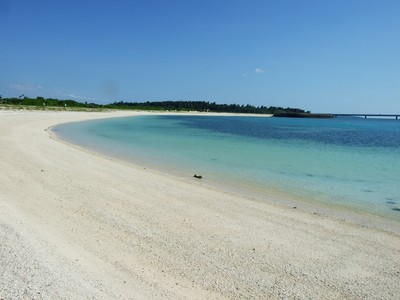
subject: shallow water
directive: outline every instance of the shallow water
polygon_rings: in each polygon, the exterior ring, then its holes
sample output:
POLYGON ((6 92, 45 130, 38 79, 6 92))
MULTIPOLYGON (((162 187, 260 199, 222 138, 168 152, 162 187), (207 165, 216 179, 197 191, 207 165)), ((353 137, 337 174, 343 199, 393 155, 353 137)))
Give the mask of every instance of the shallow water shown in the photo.
POLYGON ((183 176, 192 176, 196 173, 201 174, 206 181, 233 187, 245 193, 255 191, 259 193, 275 191, 296 197, 367 212, 395 219, 400 220, 400 120, 346 118, 328 119, 307 119, 172 115, 157 115, 99 120, 58 125, 55 129, 60 137, 69 141, 119 158, 138 162, 144 166, 165 170, 183 176))

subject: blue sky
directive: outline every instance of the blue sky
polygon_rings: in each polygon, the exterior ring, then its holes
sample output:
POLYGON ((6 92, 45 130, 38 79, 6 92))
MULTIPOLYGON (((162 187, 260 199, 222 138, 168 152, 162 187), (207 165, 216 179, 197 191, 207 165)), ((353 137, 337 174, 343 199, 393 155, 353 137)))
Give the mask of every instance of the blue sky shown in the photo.
POLYGON ((214 102, 297 107, 317 112, 400 113, 400 0, 329 1, 321 0, 230 1, 220 0, 185 1, 169 0, 130 1, 120 0, 88 1, 26 0, 0 0, 0 96, 9 97, 25 94, 30 97, 40 96, 103 103, 122 101, 201 100, 214 102))

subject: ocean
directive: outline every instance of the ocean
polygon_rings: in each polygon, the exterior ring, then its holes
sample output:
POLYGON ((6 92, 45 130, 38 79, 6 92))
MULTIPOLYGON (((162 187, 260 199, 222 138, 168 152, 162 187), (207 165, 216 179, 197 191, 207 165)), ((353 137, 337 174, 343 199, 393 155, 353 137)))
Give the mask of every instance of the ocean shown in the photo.
POLYGON ((322 204, 375 215, 400 221, 400 120, 388 119, 339 118, 333 119, 305 119, 235 116, 204 116, 183 114, 181 115, 152 115, 107 119, 57 125, 54 129, 57 135, 63 139, 98 152, 124 160, 131 161, 143 167, 169 172, 177 176, 192 178, 195 173, 202 176, 201 182, 240 193, 267 199, 271 193, 302 201, 322 204))

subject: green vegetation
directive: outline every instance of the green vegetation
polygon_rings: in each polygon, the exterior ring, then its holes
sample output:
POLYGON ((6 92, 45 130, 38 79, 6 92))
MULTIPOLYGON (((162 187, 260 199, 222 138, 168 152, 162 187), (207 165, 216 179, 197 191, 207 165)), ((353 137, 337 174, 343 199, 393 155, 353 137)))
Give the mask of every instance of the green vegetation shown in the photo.
POLYGON ((246 113, 261 114, 272 114, 282 112, 304 113, 304 110, 295 108, 287 108, 271 106, 267 107, 262 105, 258 107, 247 104, 248 105, 228 104, 216 104, 215 102, 197 101, 177 101, 135 102, 124 102, 122 101, 104 105, 93 103, 83 103, 72 100, 61 100, 50 98, 36 97, 38 98, 19 97, 21 98, 0 98, 0 104, 17 108, 18 107, 22 108, 29 107, 39 109, 50 109, 87 110, 116 109, 146 110, 157 111, 189 111, 212 112, 246 113))
POLYGON ((74 107, 95 108, 100 108, 103 106, 98 104, 92 103, 82 103, 72 100, 60 100, 52 98, 47 98, 39 97, 35 98, 22 97, 18 98, 0 98, 0 104, 16 105, 21 106, 27 106, 44 107, 48 106, 49 107, 74 107))
POLYGON ((270 107, 263 106, 257 107, 247 104, 248 105, 228 104, 217 104, 213 101, 212 103, 204 101, 174 101, 152 102, 146 102, 142 103, 134 102, 124 102, 120 101, 106 106, 106 107, 111 108, 115 108, 124 109, 128 108, 142 110, 157 110, 180 111, 192 111, 215 112, 243 113, 266 114, 272 114, 278 111, 305 112, 303 110, 295 108, 287 108, 270 106, 270 107))

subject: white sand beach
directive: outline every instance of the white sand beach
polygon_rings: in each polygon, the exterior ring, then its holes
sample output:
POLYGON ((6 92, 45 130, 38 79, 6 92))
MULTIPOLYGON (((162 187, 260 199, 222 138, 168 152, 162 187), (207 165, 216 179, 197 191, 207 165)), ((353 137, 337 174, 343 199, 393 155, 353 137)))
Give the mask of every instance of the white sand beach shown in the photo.
POLYGON ((399 299, 400 265, 400 235, 395 232, 363 225, 308 211, 255 200, 206 186, 189 176, 185 179, 115 160, 68 144, 49 135, 48 128, 58 123, 140 114, 133 112, 96 112, 0 111, 0 299, 399 299))

